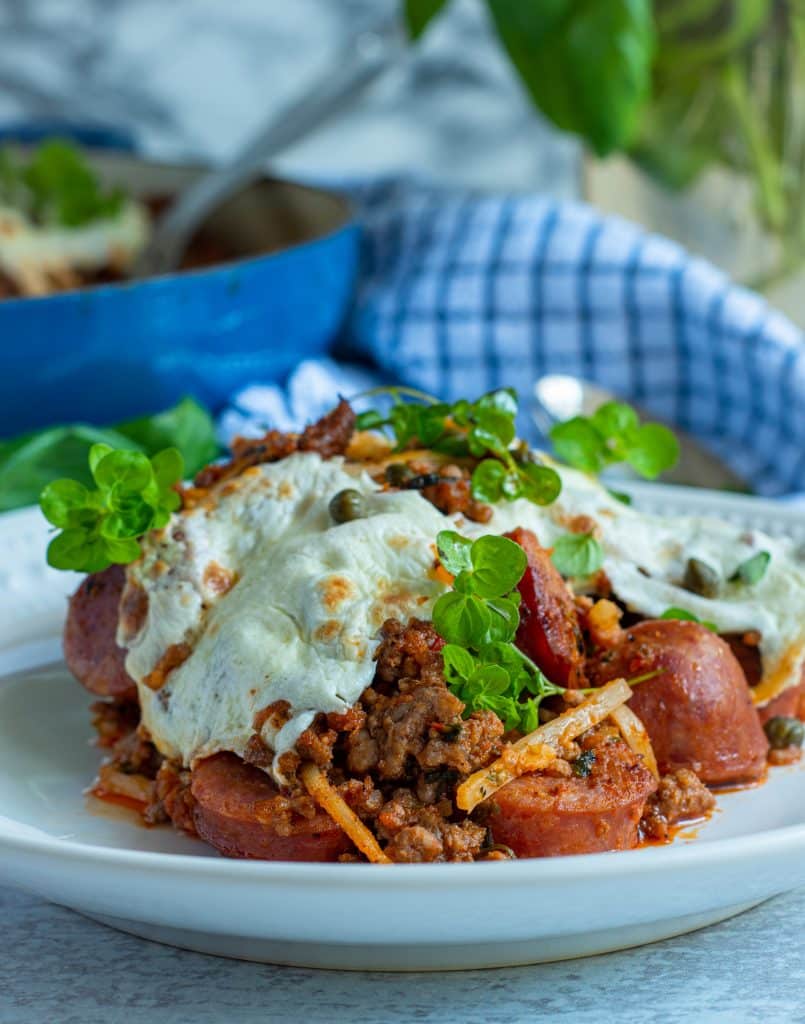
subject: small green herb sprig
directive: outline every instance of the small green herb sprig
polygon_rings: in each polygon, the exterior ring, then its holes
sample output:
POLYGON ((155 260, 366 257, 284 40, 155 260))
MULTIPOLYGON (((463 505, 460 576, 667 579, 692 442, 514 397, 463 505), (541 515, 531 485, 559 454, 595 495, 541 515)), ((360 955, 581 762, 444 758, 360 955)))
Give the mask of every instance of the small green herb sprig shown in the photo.
POLYGON ((590 533, 571 533, 559 537, 554 544, 551 557, 555 566, 564 577, 586 577, 592 575, 602 567, 604 560, 604 553, 600 542, 590 533))
POLYGON ((54 138, 40 145, 27 162, 19 162, 6 150, 0 150, 0 202, 4 202, 30 217, 35 223, 74 228, 98 220, 113 217, 121 210, 125 200, 125 194, 119 189, 105 189, 92 169, 79 151, 69 143, 54 138))
POLYGON ((602 405, 590 416, 577 416, 552 428, 550 436, 558 457, 570 465, 585 472, 596 473, 615 463, 626 462, 645 478, 654 479, 661 473, 675 465, 679 457, 679 444, 673 433, 665 426, 655 423, 641 423, 635 410, 625 403, 610 401, 602 405))
POLYGON ((476 500, 491 503, 524 498, 538 505, 547 505, 555 501, 561 491, 561 479, 556 471, 535 461, 528 451, 512 451, 516 436, 517 396, 513 389, 505 388, 490 392, 472 403, 463 399, 451 404, 439 401, 430 395, 409 388, 380 388, 366 394, 386 393, 393 397, 394 402, 386 414, 370 409, 357 417, 356 429, 389 429, 395 440, 395 450, 401 451, 414 442, 434 451, 457 457, 473 456, 481 459, 472 474, 471 491, 476 500))
POLYGON ((453 531, 441 531, 436 539, 441 564, 454 576, 453 589, 438 598, 433 611, 433 627, 446 642, 443 653, 445 678, 450 689, 465 705, 465 716, 477 710, 489 709, 501 718, 507 730, 517 728, 526 734, 537 728, 539 704, 545 697, 564 693, 564 688, 552 684, 540 670, 514 643, 520 620, 519 610, 520 596, 516 588, 526 569, 527 561, 523 548, 507 538, 489 535, 472 542, 453 531))
POLYGON ((56 480, 44 487, 40 499, 41 508, 48 521, 61 530, 48 546, 47 560, 51 567, 90 573, 101 571, 112 564, 127 564, 137 559, 141 553, 138 538, 150 530, 164 526, 180 504, 180 496, 173 487, 183 476, 183 458, 176 448, 166 448, 150 459, 140 452, 114 449, 104 444, 94 444, 89 453, 89 466, 96 488, 90 489, 77 481, 69 479, 56 480))
POLYGON ((693 622, 703 626, 712 632, 717 633, 719 629, 715 623, 705 620, 700 619, 697 615, 679 607, 671 607, 665 610, 659 618, 663 620, 672 620, 693 622))

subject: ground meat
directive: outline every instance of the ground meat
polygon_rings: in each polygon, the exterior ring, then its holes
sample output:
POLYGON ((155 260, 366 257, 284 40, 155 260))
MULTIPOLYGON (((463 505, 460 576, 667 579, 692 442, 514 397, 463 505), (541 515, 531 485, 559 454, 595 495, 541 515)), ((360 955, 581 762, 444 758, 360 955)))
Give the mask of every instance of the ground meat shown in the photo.
POLYGON ((441 468, 438 481, 423 488, 422 495, 444 514, 451 515, 460 513, 470 520, 483 523, 488 522, 493 514, 490 506, 476 501, 472 496, 469 471, 450 465, 441 468))
POLYGON ((305 429, 299 440, 299 451, 315 451, 324 458, 328 458, 345 453, 354 432, 356 416, 349 403, 342 398, 335 409, 305 429))
POLYGON ((139 729, 127 734, 116 743, 112 749, 112 759, 110 763, 117 770, 129 775, 137 774, 142 775, 149 779, 155 779, 162 762, 162 757, 150 740, 139 731, 139 729))
POLYGON ((413 619, 404 627, 397 619, 385 621, 381 631, 381 643, 375 656, 377 661, 375 689, 382 689, 378 684, 395 684, 404 678, 416 678, 433 683, 443 682, 441 648, 445 645, 430 622, 413 619))
POLYGON ((715 804, 715 798, 693 771, 683 768, 661 778, 657 791, 649 797, 641 823, 641 830, 646 837, 665 841, 669 838, 671 826, 681 822, 695 820, 707 814, 715 804))
POLYGON ((199 472, 194 480, 195 488, 206 489, 225 480, 239 476, 247 467, 281 460, 296 451, 313 451, 326 458, 345 453, 354 430, 355 414, 347 401, 341 400, 336 408, 317 422, 307 427, 300 436, 275 430, 268 431, 263 437, 256 439, 235 438, 231 448, 232 456, 228 463, 210 465, 199 472))
POLYGON ((105 748, 111 748, 126 736, 136 729, 140 719, 140 710, 138 704, 133 701, 109 701, 103 700, 91 704, 92 724, 98 735, 98 746, 105 748))
POLYGON ((191 773, 172 762, 163 761, 156 778, 156 801, 145 810, 144 817, 149 824, 157 824, 169 818, 178 829, 195 836, 194 813, 195 802, 190 791, 191 773))
POLYGON ((452 807, 449 801, 443 800, 434 805, 423 805, 408 789, 398 789, 383 807, 376 821, 378 837, 388 840, 385 850, 388 856, 396 862, 471 861, 479 854, 487 839, 487 831, 485 827, 469 820, 456 823, 448 820, 452 807))

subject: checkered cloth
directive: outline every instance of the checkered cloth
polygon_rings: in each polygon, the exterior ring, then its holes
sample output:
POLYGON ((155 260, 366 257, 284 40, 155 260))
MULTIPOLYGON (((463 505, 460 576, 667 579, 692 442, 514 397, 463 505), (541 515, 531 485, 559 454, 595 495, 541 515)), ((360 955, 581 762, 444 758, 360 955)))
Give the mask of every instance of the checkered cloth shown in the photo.
POLYGON ((591 380, 693 434, 764 494, 776 495, 805 490, 805 340, 801 332, 760 297, 731 283, 722 273, 670 241, 584 205, 531 196, 478 196, 397 180, 357 188, 353 192, 365 233, 362 273, 343 351, 347 362, 303 362, 283 389, 256 385, 239 394, 220 422, 224 440, 239 432, 255 434, 271 425, 289 429, 325 411, 339 392, 348 395, 380 381, 406 383, 452 400, 508 384, 518 389, 524 407, 523 432, 529 433, 528 405, 535 380, 545 373, 564 373, 591 380))

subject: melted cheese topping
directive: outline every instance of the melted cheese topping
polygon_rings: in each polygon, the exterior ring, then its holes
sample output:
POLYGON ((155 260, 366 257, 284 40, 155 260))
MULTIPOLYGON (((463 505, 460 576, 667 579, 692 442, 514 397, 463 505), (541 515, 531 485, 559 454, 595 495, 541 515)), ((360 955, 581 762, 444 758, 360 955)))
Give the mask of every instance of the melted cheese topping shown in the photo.
POLYGON ((0 271, 8 277, 26 294, 43 294, 54 289, 47 279, 51 275, 56 283, 68 283, 69 272, 96 272, 108 267, 121 272, 129 267, 146 244, 150 231, 148 212, 140 203, 128 200, 114 217, 99 219, 77 227, 44 226, 36 225, 15 209, 0 204, 0 271))
POLYGON ((252 468, 215 490, 208 503, 173 517, 169 526, 145 539, 143 559, 128 569, 129 586, 143 588, 149 597, 145 622, 121 625, 117 641, 128 648, 127 669, 138 685, 144 722, 160 752, 189 765, 220 750, 242 754, 256 729, 275 753, 274 775, 281 780, 276 759, 290 749, 318 712, 342 712, 352 705, 372 680, 380 627, 386 618, 428 617, 436 597, 446 589, 433 575, 436 534, 451 527, 471 537, 523 527, 533 529, 542 545, 550 547, 578 515, 590 516, 605 552, 604 570, 620 600, 646 617, 656 617, 672 606, 685 608, 725 632, 760 631, 764 677, 756 695, 762 702, 799 680, 805 653, 805 575, 788 543, 699 516, 668 519, 646 515, 617 501, 591 477, 559 466, 564 488, 557 502, 543 509, 524 500, 496 505, 490 523, 479 524, 443 515, 416 491, 382 493, 360 466, 301 452, 277 463, 252 468), (727 581, 740 563, 761 549, 773 555, 764 578, 753 586, 724 582, 717 599, 702 598, 681 587, 688 557, 701 558, 727 581), (331 497, 347 486, 365 495, 367 517, 336 525, 327 511, 331 497), (176 663, 161 686, 160 665, 176 663), (265 710, 280 700, 288 705, 266 716, 265 710))

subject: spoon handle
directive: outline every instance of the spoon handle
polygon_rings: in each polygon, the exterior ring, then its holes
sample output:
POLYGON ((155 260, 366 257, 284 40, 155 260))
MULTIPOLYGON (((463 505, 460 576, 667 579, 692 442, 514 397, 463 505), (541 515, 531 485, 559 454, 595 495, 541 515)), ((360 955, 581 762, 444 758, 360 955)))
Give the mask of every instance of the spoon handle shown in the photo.
POLYGON ((178 266, 187 244, 199 226, 213 209, 251 180, 269 159, 309 134, 322 124, 352 104, 389 66, 392 60, 404 52, 405 36, 397 17, 388 17, 362 31, 345 46, 324 72, 301 95, 271 115, 269 119, 225 167, 204 176, 186 190, 159 221, 149 244, 136 263, 132 276, 138 278, 169 272, 178 266))

